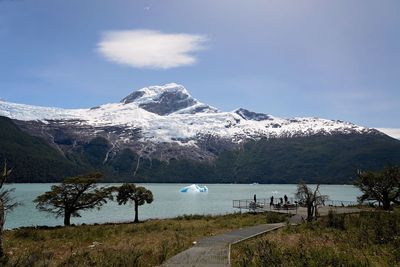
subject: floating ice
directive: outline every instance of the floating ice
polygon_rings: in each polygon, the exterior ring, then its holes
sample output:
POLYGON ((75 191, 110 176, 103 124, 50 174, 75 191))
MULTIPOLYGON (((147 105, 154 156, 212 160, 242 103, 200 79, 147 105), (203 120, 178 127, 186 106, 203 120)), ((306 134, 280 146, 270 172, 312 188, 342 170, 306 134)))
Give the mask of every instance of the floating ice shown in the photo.
POLYGON ((205 186, 200 186, 196 184, 192 184, 192 185, 187 186, 180 189, 180 192, 185 192, 183 193, 190 192, 195 192, 193 193, 202 192, 208 192, 208 188, 205 186))
POLYGON ((275 190, 276 191, 271 191, 272 194, 278 194, 279 192, 275 190))

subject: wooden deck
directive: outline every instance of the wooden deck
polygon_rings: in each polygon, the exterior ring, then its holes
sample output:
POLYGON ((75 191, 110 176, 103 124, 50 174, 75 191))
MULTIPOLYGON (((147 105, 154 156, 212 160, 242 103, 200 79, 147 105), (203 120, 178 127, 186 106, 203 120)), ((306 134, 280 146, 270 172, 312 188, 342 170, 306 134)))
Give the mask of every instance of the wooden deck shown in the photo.
MULTIPOLYGON (((302 207, 296 204, 297 203, 291 198, 288 203, 295 203, 295 204, 279 204, 270 205, 270 199, 257 199, 257 203, 252 199, 233 200, 233 208, 239 209, 241 213, 243 211, 254 212, 261 212, 270 211, 282 213, 295 214, 299 214, 303 216, 307 216, 307 211, 305 207, 302 207)), ((324 205, 318 207, 318 212, 320 216, 326 215, 332 210, 338 213, 352 213, 361 211, 356 207, 356 202, 342 201, 335 200, 331 201, 327 201, 324 205)))
POLYGON ((270 205, 270 200, 268 199, 259 199, 255 203, 253 199, 244 199, 240 200, 233 200, 233 208, 236 208, 240 210, 240 211, 245 210, 253 212, 275 211, 296 211, 299 205, 295 204, 291 204, 289 203, 294 203, 289 201, 288 204, 282 204, 276 203, 272 205, 270 205))

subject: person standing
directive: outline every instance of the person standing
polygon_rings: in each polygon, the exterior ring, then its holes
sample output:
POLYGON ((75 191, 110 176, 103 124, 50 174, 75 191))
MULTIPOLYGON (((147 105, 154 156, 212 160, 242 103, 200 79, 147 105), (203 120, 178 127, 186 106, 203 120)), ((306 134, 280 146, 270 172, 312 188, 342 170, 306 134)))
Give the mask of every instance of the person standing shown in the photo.
POLYGON ((270 201, 270 206, 273 206, 274 204, 274 198, 275 197, 271 196, 270 201))
POLYGON ((253 197, 254 199, 254 203, 258 203, 257 202, 256 194, 255 193, 253 197))
POLYGON ((285 202, 283 203, 287 204, 288 200, 288 198, 286 194, 284 196, 284 200, 285 202))

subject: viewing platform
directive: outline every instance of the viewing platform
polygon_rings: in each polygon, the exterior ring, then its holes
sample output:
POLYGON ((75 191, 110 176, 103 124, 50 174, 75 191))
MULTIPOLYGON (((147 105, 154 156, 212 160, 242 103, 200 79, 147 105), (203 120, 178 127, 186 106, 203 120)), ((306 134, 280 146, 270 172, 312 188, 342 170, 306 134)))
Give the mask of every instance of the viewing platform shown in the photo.
POLYGON ((255 203, 253 199, 251 199, 233 200, 233 208, 236 208, 241 210, 239 211, 246 210, 253 212, 275 211, 287 211, 291 210, 297 211, 298 205, 297 203, 293 202, 293 198, 285 204, 279 203, 277 203, 270 205, 270 199, 262 198, 263 199, 258 199, 255 203))
MULTIPOLYGON (((302 214, 306 215, 306 208, 302 205, 294 198, 289 198, 286 204, 280 202, 270 205, 270 199, 265 198, 261 198, 254 202, 254 199, 249 199, 233 200, 233 208, 239 209, 241 213, 242 210, 250 212, 261 212, 270 211, 283 213, 294 214, 302 214)), ((337 213, 347 213, 358 212, 361 210, 357 208, 358 203, 356 202, 336 200, 328 200, 330 201, 325 201, 323 205, 318 206, 318 213, 321 215, 326 215, 331 209, 337 213)))

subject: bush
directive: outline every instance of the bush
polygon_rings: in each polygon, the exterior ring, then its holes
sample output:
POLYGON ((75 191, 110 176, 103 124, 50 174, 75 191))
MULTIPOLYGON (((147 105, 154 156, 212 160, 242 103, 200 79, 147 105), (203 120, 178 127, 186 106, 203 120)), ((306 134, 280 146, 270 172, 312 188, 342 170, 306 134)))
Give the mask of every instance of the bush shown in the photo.
POLYGON ((288 217, 288 215, 280 213, 274 212, 267 212, 266 215, 266 223, 277 223, 285 221, 288 217))
POLYGON ((258 256, 256 262, 256 266, 278 266, 282 264, 284 256, 281 250, 276 247, 276 245, 271 242, 267 240, 261 240, 257 245, 257 247, 256 252, 258 256))
POLYGON ((337 214, 336 211, 330 210, 327 217, 327 227, 329 227, 341 230, 345 230, 346 229, 345 224, 345 215, 343 214, 337 214))

